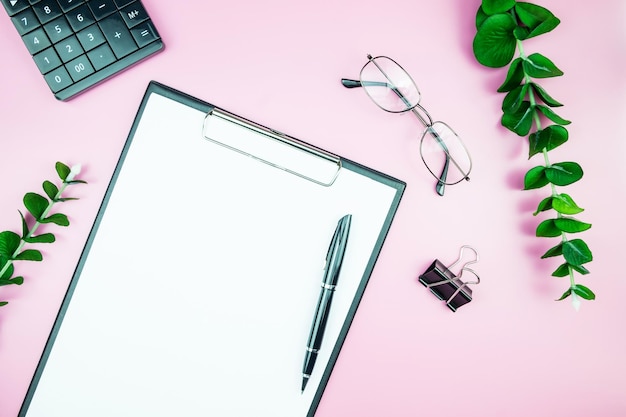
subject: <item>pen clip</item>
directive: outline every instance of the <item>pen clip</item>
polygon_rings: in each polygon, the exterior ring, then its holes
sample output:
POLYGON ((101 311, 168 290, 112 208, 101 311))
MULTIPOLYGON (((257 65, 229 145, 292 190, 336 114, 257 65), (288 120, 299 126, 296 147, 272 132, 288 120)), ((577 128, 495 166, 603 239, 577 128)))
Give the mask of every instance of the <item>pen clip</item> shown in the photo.
POLYGON ((350 224, 352 215, 348 214, 342 217, 338 222, 336 227, 327 252, 325 260, 324 271, 328 268, 331 259, 335 251, 335 248, 341 243, 341 239, 342 235, 348 232, 348 228, 350 224))

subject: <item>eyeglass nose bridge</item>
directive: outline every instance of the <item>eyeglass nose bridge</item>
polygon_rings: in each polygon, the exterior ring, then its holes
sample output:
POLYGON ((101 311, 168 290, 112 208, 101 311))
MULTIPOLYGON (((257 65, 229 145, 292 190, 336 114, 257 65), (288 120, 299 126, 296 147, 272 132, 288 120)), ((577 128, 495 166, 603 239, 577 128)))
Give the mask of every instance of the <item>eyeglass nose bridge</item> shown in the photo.
POLYGON ((411 110, 412 113, 418 118, 425 128, 428 128, 432 126, 434 122, 433 122, 432 118, 425 108, 418 103, 411 110))

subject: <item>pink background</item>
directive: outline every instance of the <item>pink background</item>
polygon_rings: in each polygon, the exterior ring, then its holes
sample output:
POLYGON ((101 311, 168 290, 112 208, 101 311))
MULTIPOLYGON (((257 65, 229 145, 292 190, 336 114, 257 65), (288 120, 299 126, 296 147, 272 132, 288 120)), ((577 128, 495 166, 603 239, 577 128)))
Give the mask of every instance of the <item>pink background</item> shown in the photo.
POLYGON ((525 43, 526 53, 539 52, 551 58, 566 75, 540 82, 552 96, 566 105, 557 112, 570 120, 570 141, 550 154, 552 162, 574 160, 586 170, 583 180, 563 189, 587 210, 577 217, 594 225, 581 236, 595 253, 590 275, 577 280, 596 292, 598 300, 584 303, 577 314, 569 301, 554 302, 568 286, 567 280, 549 276, 561 260, 538 258, 558 240, 533 237, 536 225, 547 215, 531 216, 538 202, 547 196, 548 189, 521 192, 523 173, 542 162, 540 156, 528 161, 526 140, 499 126, 502 95, 495 93, 506 71, 486 69, 475 62, 471 49, 477 0, 295 1, 144 1, 167 46, 164 52, 68 103, 55 101, 7 16, 0 12, 0 83, 1 181, 0 230, 19 230, 23 193, 40 190, 41 181, 55 178, 54 163, 83 164, 82 178, 90 184, 71 188, 69 193, 81 199, 61 206, 73 224, 68 228, 44 227, 57 235, 57 243, 43 247, 44 263, 18 263, 16 270, 27 278, 23 286, 0 287, 0 298, 11 303, 0 310, 0 417, 16 416, 147 84, 152 79, 406 181, 406 192, 317 413, 321 417, 350 415, 367 416, 626 416, 626 359, 624 249, 626 187, 626 129, 624 119, 626 107, 626 4, 620 0, 604 0, 592 3, 564 0, 540 0, 563 21, 554 32, 525 43), (343 89, 340 77, 357 77, 367 53, 392 56, 410 72, 422 90, 422 103, 435 119, 446 121, 463 137, 475 160, 470 182, 451 187, 443 199, 433 192, 433 180, 421 162, 417 148, 419 122, 414 118, 383 113, 361 91, 343 89), (483 283, 474 289, 474 301, 452 314, 416 280, 418 275, 436 258, 451 264, 462 244, 475 246, 482 258, 475 268, 483 283))

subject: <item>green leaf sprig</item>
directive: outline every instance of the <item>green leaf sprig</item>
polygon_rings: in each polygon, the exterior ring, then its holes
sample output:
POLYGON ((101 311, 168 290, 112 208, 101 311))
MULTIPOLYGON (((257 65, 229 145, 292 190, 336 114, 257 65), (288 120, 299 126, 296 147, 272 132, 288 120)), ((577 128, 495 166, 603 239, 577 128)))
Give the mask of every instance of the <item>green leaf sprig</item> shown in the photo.
MULTIPOLYGON (((22 231, 21 235, 11 231, 4 231, 0 233, 0 286, 23 284, 24 280, 22 276, 14 276, 14 261, 42 261, 43 257, 41 251, 34 249, 24 249, 25 244, 53 243, 55 239, 54 233, 46 233, 35 235, 36 231, 42 224, 53 223, 59 226, 69 226, 69 220, 65 214, 57 213, 51 214, 52 207, 57 203, 77 199, 62 196, 66 188, 71 185, 86 182, 75 178, 81 171, 80 164, 71 168, 60 162, 56 162, 56 171, 62 182, 59 187, 47 180, 43 182, 43 189, 46 196, 31 192, 25 194, 23 201, 24 205, 35 221, 30 229, 23 213, 19 209, 22 225, 22 231)), ((0 307, 5 306, 8 302, 0 300, 0 307)))
POLYGON ((476 33, 473 43, 474 55, 478 62, 487 67, 498 68, 509 65, 505 80, 497 91, 506 94, 503 100, 501 125, 520 136, 529 138, 529 159, 536 155, 543 156, 542 164, 529 170, 524 177, 524 190, 537 189, 549 185, 551 194, 540 202, 534 215, 549 211, 554 212, 554 217, 543 221, 537 226, 536 233, 537 237, 560 237, 560 243, 547 251, 541 258, 563 256, 564 262, 551 274, 556 277, 569 277, 569 287, 558 300, 563 300, 571 296, 574 307, 578 310, 581 299, 594 300, 596 295, 588 288, 575 282, 575 273, 585 275, 590 272, 584 265, 593 260, 592 252, 582 238, 570 239, 569 235, 587 230, 592 226, 573 217, 583 211, 569 194, 560 192, 557 187, 564 187, 579 181, 583 176, 583 168, 577 162, 550 162, 549 152, 565 143, 570 136, 565 126, 571 122, 556 114, 553 108, 563 106, 539 85, 536 79, 562 76, 563 72, 548 58, 538 53, 526 55, 522 41, 550 32, 559 25, 560 21, 554 14, 545 8, 534 4, 512 0, 483 0, 476 14, 476 33), (546 120, 548 125, 541 125, 546 120))

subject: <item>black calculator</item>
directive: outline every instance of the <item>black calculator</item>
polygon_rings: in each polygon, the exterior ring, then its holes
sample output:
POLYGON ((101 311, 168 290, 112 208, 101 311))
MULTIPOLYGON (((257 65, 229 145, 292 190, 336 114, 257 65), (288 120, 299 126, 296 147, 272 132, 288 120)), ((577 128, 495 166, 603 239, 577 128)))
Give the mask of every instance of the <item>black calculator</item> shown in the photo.
POLYGON ((23 41, 55 97, 61 100, 67 100, 136 63, 162 50, 164 45, 153 23, 140 0, 1 0, 23 41))

